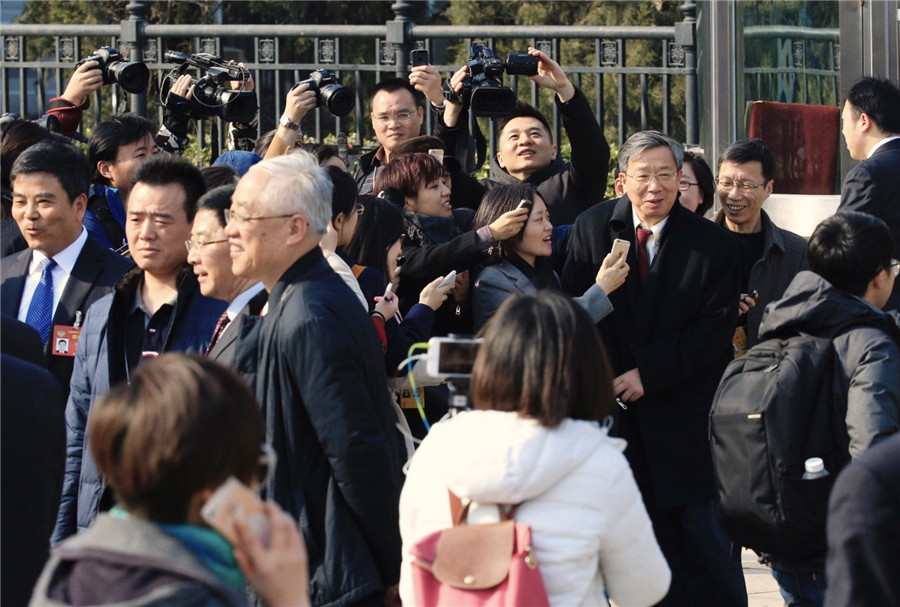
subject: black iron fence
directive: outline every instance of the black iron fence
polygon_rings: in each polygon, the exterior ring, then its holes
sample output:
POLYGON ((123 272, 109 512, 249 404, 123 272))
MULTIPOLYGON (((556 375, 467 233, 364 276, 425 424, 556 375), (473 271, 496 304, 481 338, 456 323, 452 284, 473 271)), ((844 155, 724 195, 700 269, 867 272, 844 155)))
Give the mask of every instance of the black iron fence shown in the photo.
MULTIPOLYGON (((166 49, 209 53, 244 62, 254 76, 260 107, 260 133, 275 127, 290 85, 306 78, 313 69, 324 67, 339 75, 356 94, 355 112, 344 118, 335 118, 320 108, 308 115, 303 127, 306 139, 330 140, 345 132, 356 154, 374 141, 368 115, 366 92, 377 80, 408 74, 408 51, 419 46, 430 50, 433 63, 448 76, 464 61, 468 45, 481 42, 503 53, 535 46, 560 61, 574 82, 584 90, 610 141, 621 144, 632 132, 649 128, 659 129, 690 145, 699 143, 699 115, 696 58, 696 3, 683 3, 684 20, 671 26, 466 26, 416 25, 409 20, 410 3, 398 1, 391 5, 396 17, 383 25, 342 26, 328 25, 156 25, 146 22, 146 6, 134 0, 128 6, 129 18, 116 25, 12 24, 3 26, 2 109, 31 117, 40 115, 51 97, 60 95, 76 62, 102 44, 118 48, 127 59, 146 63, 155 81, 173 67, 163 61, 166 49), (298 39, 306 41, 305 53, 296 52, 298 39), (354 45, 353 60, 341 48, 354 45), (565 60, 577 56, 579 63, 565 60)), ((153 83, 148 95, 128 95, 116 86, 106 86, 92 96, 88 122, 101 121, 114 112, 129 110, 162 118, 153 83)), ((566 145, 555 106, 531 81, 509 77, 509 86, 532 104, 545 107, 558 142, 566 145)), ((198 129, 198 146, 205 145, 204 129, 217 128, 220 142, 222 125, 208 124, 198 129)), ((490 147, 495 148, 491 128, 490 147)))

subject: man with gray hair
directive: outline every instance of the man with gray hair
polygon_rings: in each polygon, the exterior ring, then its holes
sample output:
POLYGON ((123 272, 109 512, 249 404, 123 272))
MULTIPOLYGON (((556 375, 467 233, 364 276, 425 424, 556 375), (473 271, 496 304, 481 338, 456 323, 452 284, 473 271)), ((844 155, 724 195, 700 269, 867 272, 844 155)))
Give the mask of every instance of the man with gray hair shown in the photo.
POLYGON ((624 285, 609 295, 615 310, 598 324, 615 376, 613 386, 620 407, 613 432, 629 441, 625 452, 640 488, 659 544, 668 560, 673 576, 670 592, 660 605, 747 605, 747 598, 740 563, 729 558, 728 541, 716 524, 712 464, 707 434, 709 409, 719 381, 732 353, 731 338, 737 318, 739 289, 736 245, 729 232, 682 207, 677 201, 683 154, 681 146, 660 132, 648 131, 632 135, 619 151, 619 178, 626 194, 583 211, 572 227, 568 256, 563 270, 563 285, 571 294, 584 293, 617 238, 631 243, 626 262, 633 268, 624 285))
POLYGON ((262 282, 269 295, 269 311, 262 317, 244 316, 234 359, 237 370, 245 374, 261 406, 269 438, 279 458, 274 477, 265 488, 268 495, 299 521, 309 553, 310 597, 313 605, 378 605, 396 599, 401 551, 398 511, 404 457, 385 378, 381 350, 373 324, 348 287, 326 262, 318 243, 331 218, 332 183, 313 155, 300 151, 259 162, 239 181, 226 215, 233 274, 262 282))

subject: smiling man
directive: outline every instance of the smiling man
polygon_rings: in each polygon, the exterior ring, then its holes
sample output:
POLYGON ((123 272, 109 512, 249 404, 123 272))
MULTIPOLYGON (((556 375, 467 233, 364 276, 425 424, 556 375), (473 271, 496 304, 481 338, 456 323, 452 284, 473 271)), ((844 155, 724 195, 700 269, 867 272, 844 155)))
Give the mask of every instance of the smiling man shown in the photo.
POLYGON ((730 340, 737 314, 738 278, 736 246, 728 232, 676 203, 683 155, 681 146, 660 132, 650 131, 634 134, 621 148, 618 164, 626 195, 602 203, 582 213, 573 225, 569 253, 563 272, 563 287, 575 297, 590 287, 605 256, 611 252, 615 238, 632 243, 626 261, 632 269, 624 284, 608 296, 614 310, 598 324, 615 374, 613 386, 621 404, 614 432, 629 441, 625 452, 641 490, 659 543, 674 574, 669 594, 660 605, 746 605, 747 600, 740 563, 729 559, 728 544, 715 522, 713 471, 707 434, 709 409, 721 375, 732 356, 730 340))
POLYGON ((186 261, 185 241, 189 240, 196 200, 204 193, 205 186, 201 172, 181 157, 166 154, 158 156, 137 168, 129 193, 126 232, 130 252, 136 266, 119 280, 114 291, 91 306, 86 318, 76 354, 66 415, 68 429, 66 474, 61 505, 53 538, 55 543, 88 527, 100 511, 108 510, 113 504, 107 485, 94 464, 85 432, 92 403, 117 383, 128 381, 134 369, 143 361, 168 351, 204 352, 220 316, 226 306, 225 302, 205 297, 198 291, 196 279, 186 261))
POLYGON ((759 327, 766 305, 781 298, 786 288, 797 273, 808 268, 805 240, 798 235, 776 226, 762 208, 764 202, 772 193, 776 168, 775 157, 761 139, 750 139, 735 142, 725 150, 718 162, 717 196, 722 208, 714 220, 733 233, 737 242, 741 290, 740 301, 740 314, 733 338, 736 353, 741 353, 758 342, 759 327))
POLYGON ((3 314, 27 323, 37 330, 44 344, 45 366, 58 380, 64 396, 68 394, 74 359, 84 315, 92 303, 112 291, 117 280, 132 265, 130 261, 108 250, 95 241, 82 226, 89 184, 88 163, 83 153, 73 146, 61 143, 45 142, 31 147, 21 154, 11 168, 13 195, 12 215, 30 248, 0 260, 0 304, 3 314))
POLYGON ((388 599, 396 600, 401 551, 398 508, 405 453, 389 398, 382 353, 373 323, 350 289, 327 263, 318 244, 331 218, 332 183, 313 155, 299 151, 258 163, 241 179, 234 193, 226 227, 234 275, 263 282, 269 294, 269 311, 250 328, 251 318, 244 319, 235 357, 236 366, 253 386, 280 464, 265 491, 300 523, 309 553, 310 598, 313 605, 381 605, 388 599))
POLYGON ((188 253, 188 261, 193 267, 201 293, 205 296, 228 302, 228 307, 218 321, 205 354, 210 359, 226 365, 233 365, 235 347, 241 315, 259 315, 268 297, 262 283, 251 279, 234 276, 228 239, 225 233, 225 212, 231 206, 231 196, 235 189, 234 185, 226 185, 207 192, 197 202, 190 240, 186 242, 188 253))

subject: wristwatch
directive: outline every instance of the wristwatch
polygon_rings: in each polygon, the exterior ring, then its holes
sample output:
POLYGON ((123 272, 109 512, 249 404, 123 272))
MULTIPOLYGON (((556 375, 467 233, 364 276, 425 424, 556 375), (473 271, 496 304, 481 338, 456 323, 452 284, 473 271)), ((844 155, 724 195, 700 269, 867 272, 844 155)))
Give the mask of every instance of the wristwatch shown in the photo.
POLYGON ((282 115, 279 122, 280 126, 296 131, 300 129, 300 124, 292 122, 287 115, 282 115))

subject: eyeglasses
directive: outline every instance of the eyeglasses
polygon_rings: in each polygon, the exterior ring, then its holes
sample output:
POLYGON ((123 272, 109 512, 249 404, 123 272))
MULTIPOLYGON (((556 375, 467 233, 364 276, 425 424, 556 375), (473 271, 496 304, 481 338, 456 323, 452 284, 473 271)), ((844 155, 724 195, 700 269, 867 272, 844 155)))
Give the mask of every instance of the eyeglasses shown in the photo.
POLYGON ((365 209, 365 206, 361 203, 357 202, 359 203, 356 203, 354 209, 357 215, 359 215, 363 213, 365 209))
POLYGON ((260 483, 260 487, 266 487, 271 481, 274 476, 275 468, 277 464, 277 455, 273 447, 268 442, 261 445, 260 455, 258 461, 258 479, 260 483))
POLYGON ((679 188, 677 188, 681 191, 687 191, 693 186, 697 186, 700 184, 696 182, 680 181, 679 184, 679 188))
POLYGON ((651 179, 656 179, 659 184, 672 184, 677 176, 677 173, 667 171, 651 175, 644 173, 636 175, 632 175, 627 173, 623 173, 627 176, 633 179, 642 185, 646 185, 650 183, 651 179))
POLYGON ((892 259, 890 264, 884 269, 889 271, 895 279, 900 273, 900 261, 896 260, 897 259, 892 259))
POLYGON ((373 115, 373 118, 382 125, 387 125, 392 121, 402 124, 410 121, 415 113, 414 111, 402 111, 394 114, 383 114, 373 115))
POLYGON ((186 247, 189 254, 194 250, 196 250, 199 252, 208 245, 213 244, 228 242, 228 239, 219 239, 217 240, 206 241, 202 241, 194 242, 189 240, 184 243, 186 247))
POLYGON ((278 218, 286 218, 291 217, 295 214, 285 214, 253 217, 245 216, 229 209, 225 209, 224 212, 226 224, 233 223, 240 223, 264 220, 278 218))
POLYGON ((744 181, 733 181, 725 179, 716 179, 716 183, 719 188, 728 191, 732 190, 735 187, 744 192, 749 192, 760 187, 764 187, 765 183, 761 184, 755 184, 744 181))

